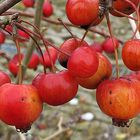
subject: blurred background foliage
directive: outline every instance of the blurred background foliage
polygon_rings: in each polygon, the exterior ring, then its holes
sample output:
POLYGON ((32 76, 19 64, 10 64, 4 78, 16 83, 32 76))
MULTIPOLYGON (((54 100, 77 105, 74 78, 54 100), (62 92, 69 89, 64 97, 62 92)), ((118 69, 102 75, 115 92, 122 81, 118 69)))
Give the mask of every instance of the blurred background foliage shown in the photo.
MULTIPOLYGON (((21 134, 16 132, 16 130, 0 122, 0 140, 26 140, 24 139, 31 140, 140 140, 140 129, 139 124, 140 126, 140 121, 139 117, 133 120, 132 125, 128 128, 119 128, 112 126, 111 122, 111 118, 108 117, 101 112, 96 102, 95 95, 95 90, 87 90, 81 87, 80 87, 77 95, 75 99, 64 105, 56 107, 52 107, 47 105, 44 106, 44 110, 41 115, 39 119, 32 125, 32 129, 26 134, 21 134)), ((63 42, 63 41, 70 37, 69 33, 65 29, 63 26, 51 24, 46 22, 42 21, 41 26, 41 30, 46 38, 53 42, 58 48, 63 42)), ((124 42, 130 38, 132 34, 131 26, 126 18, 117 18, 111 16, 111 20, 113 32, 116 37, 120 39, 124 42)), ((50 18, 57 21, 57 18, 61 18, 63 21, 67 21, 65 10, 65 6, 66 0, 51 0, 54 7, 54 14, 50 18)), ((5 52, 10 58, 16 53, 16 50, 13 42, 10 36, 8 36, 5 44, 0 47, 0 50, 5 52)), ((26 77, 25 75, 24 83, 30 83, 35 75, 36 75, 40 72, 44 72, 41 64, 36 71, 31 70, 27 70, 26 77)), ((92 32, 89 32, 88 36, 86 37, 86 41, 90 44, 96 41, 100 42, 104 41, 104 37, 99 35, 92 32)), ((14 83, 15 78, 9 73, 6 59, 0 57, 0 70, 3 70, 10 74, 14 83)), ((30 8, 26 9, 21 2, 15 6, 14 9, 20 10, 28 12, 34 12, 34 8, 30 8)), ((108 29, 106 23, 105 18, 99 26, 95 27, 97 29, 108 34, 108 29)), ((71 31, 77 36, 81 38, 85 30, 72 27, 70 27, 71 31)), ((121 69, 121 76, 129 72, 124 66, 120 58, 119 62, 121 69)), ((107 57, 108 56, 112 64, 115 64, 113 55, 109 56, 104 53, 107 57)), ((28 43, 24 43, 19 45, 24 46, 22 50, 24 52, 28 46, 28 43)), ((34 19, 28 18, 22 17, 32 23, 34 19)), ((56 68, 63 69, 57 61, 56 68)), ((120 57, 121 51, 121 46, 118 51, 120 57)), ((113 70, 113 76, 115 76, 115 70, 113 70)))

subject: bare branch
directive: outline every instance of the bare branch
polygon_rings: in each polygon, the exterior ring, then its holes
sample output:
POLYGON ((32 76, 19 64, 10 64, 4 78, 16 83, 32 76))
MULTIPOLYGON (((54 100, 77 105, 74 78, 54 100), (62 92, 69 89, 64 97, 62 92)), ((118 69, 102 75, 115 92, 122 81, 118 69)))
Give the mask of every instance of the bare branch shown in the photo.
POLYGON ((61 134, 64 133, 70 129, 66 128, 63 128, 62 125, 63 121, 63 117, 60 117, 60 119, 57 126, 58 128, 58 130, 54 133, 48 137, 43 140, 50 140, 55 138, 61 134))
POLYGON ((3 1, 0 5, 0 15, 5 12, 9 9, 15 5, 22 0, 7 0, 3 1))

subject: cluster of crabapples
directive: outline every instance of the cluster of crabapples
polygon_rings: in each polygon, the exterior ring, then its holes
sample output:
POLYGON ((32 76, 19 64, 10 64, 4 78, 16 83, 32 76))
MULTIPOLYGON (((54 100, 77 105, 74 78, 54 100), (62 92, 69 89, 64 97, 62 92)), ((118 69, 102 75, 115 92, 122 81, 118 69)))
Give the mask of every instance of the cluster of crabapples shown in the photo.
MULTIPOLYGON (((121 126, 128 126, 128 121, 140 113, 140 74, 138 71, 140 71, 140 39, 133 39, 125 42, 122 51, 122 58, 125 65, 132 71, 137 71, 129 75, 111 79, 112 71, 112 66, 108 58, 102 54, 103 49, 107 53, 114 53, 114 50, 119 47, 119 41, 114 37, 109 37, 101 44, 96 42, 90 45, 85 41, 76 37, 71 37, 63 42, 58 52, 55 48, 49 47, 49 55, 47 51, 43 53, 44 60, 36 54, 33 54, 27 68, 36 69, 39 63, 43 64, 45 67, 50 68, 54 65, 57 60, 65 69, 59 72, 53 73, 55 72, 40 73, 33 79, 32 84, 12 84, 8 75, 4 72, 0 71, 0 120, 6 123, 6 124, 14 126, 22 132, 26 132, 32 124, 39 116, 42 111, 43 103, 53 106, 63 105, 75 97, 77 93, 79 85, 88 89, 96 89, 96 97, 98 105, 103 112, 112 118, 114 125, 121 126)), ((87 27, 97 25, 103 20, 105 11, 108 10, 112 15, 120 17, 124 14, 128 15, 136 11, 131 4, 132 3, 137 6, 140 0, 131 0, 131 3, 127 3, 127 1, 118 0, 114 0, 111 8, 107 9, 103 0, 67 0, 66 7, 66 13, 68 18, 72 24, 83 27, 87 27)), ((18 65, 19 61, 19 55, 23 61, 24 54, 17 54, 8 62, 9 69, 14 76, 17 76, 19 67, 18 65)), ((23 42, 29 39, 29 36, 24 32, 19 29, 17 33, 22 37, 17 40, 23 42)), ((22 0, 25 6, 30 7, 34 6, 34 0, 22 0)), ((0 37, 0 43, 4 42, 5 37, 1 32, 0 37)), ((12 28, 9 24, 6 28, 7 31, 12 32, 12 28)), ((47 5, 49 1, 46 0, 44 4, 47 5)))
MULTIPOLYGON (((91 64, 92 59, 89 52, 87 57, 84 53, 78 50, 85 49, 85 45, 81 43, 81 47, 76 49, 68 60, 67 67, 71 74, 75 76, 76 81, 82 86, 89 89, 96 89, 96 99, 99 106, 102 111, 109 116, 112 117, 113 124, 117 126, 129 126, 128 121, 140 113, 140 101, 139 103, 140 94, 139 87, 140 89, 139 73, 136 73, 125 76, 115 78, 109 79, 111 75, 111 66, 109 61, 101 58, 100 54, 96 54, 98 55, 99 64, 96 70, 97 60, 92 69, 96 71, 92 76, 90 75, 85 75, 90 71, 87 66, 91 64), (86 62, 89 62, 88 65, 84 64, 80 57, 78 56, 82 56, 86 62), (73 59, 74 55, 76 60, 73 59)), ((105 15, 109 24, 108 14, 118 17, 122 17, 124 16, 129 17, 129 15, 135 12, 137 13, 137 22, 139 19, 139 13, 138 8, 140 0, 114 0, 110 1, 100 0, 89 0, 85 1, 79 0, 67 0, 66 11, 69 20, 75 25, 83 27, 86 29, 93 26, 100 24, 105 15)), ((140 71, 140 63, 139 59, 140 55, 140 39, 130 39, 124 43, 122 51, 122 59, 124 63, 130 70, 135 71, 140 71)), ((108 53, 112 53, 116 51, 119 45, 117 40, 111 34, 111 38, 108 38, 103 44, 101 48, 96 46, 101 46, 96 43, 92 45, 99 49, 95 49, 99 51, 104 50, 108 53)), ((137 27, 139 29, 139 21, 137 27)), ((110 31, 110 25, 108 25, 110 31)), ((116 61, 118 61, 117 58, 116 56, 116 61)))

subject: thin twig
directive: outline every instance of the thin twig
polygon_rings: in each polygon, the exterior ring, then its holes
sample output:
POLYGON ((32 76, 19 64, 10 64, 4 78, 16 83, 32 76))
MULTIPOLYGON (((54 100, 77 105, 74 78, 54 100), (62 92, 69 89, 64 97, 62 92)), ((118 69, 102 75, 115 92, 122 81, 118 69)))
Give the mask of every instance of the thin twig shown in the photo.
MULTIPOLYGON (((53 62, 51 56, 49 49, 45 40, 43 36, 40 32, 39 28, 26 21, 22 20, 22 22, 27 23, 25 24, 29 25, 35 29, 33 30, 37 30, 36 31, 39 35, 43 43, 48 54, 51 65, 52 69, 52 70, 55 74, 55 70, 53 62)), ((44 60, 44 65, 46 65, 45 62, 44 60)), ((46 72, 45 71, 45 73, 46 73, 46 72)))
POLYGON ((26 136, 25 138, 24 134, 18 133, 20 140, 26 140, 26 136))
POLYGON ((58 21, 62 22, 61 23, 70 34, 74 39, 76 37, 70 30, 66 24, 59 18, 58 17, 58 21))
POLYGON ((54 133, 48 137, 43 140, 49 140, 53 139, 63 133, 67 131, 68 130, 70 129, 66 128, 63 128, 62 125, 63 121, 63 117, 60 117, 57 127, 58 127, 58 130, 54 133))
MULTIPOLYGON (((7 15, 11 14, 11 15, 15 13, 19 13, 20 16, 25 16, 26 17, 33 18, 34 16, 34 14, 26 12, 22 12, 17 10, 12 10, 14 9, 10 10, 9 10, 2 15, 7 15)), ((110 35, 106 33, 101 31, 98 29, 94 27, 92 27, 88 30, 91 32, 93 32, 105 37, 105 38, 110 36, 110 35)), ((43 20, 51 24, 53 24, 57 25, 62 26, 62 23, 59 21, 54 20, 49 18, 42 17, 43 20)), ((65 24, 66 25, 70 27, 80 28, 81 29, 79 26, 76 26, 70 23, 66 22, 64 22, 65 24)), ((123 41, 119 39, 119 41, 122 45, 123 43, 123 41)))
POLYGON ((45 63, 45 59, 42 51, 41 48, 33 35, 29 32, 22 26, 18 26, 19 30, 20 29, 30 36, 34 42, 36 46, 36 47, 38 50, 42 58, 43 62, 44 73, 46 74, 46 68, 45 63))
MULTIPOLYGON (((129 18, 129 22, 131 26, 133 31, 135 32, 135 31, 137 27, 136 22, 134 20, 130 19, 129 18)), ((139 31, 137 31, 136 36, 137 39, 140 39, 140 35, 139 31)), ((132 15, 131 15, 132 17, 134 16, 132 15)))
POLYGON ((17 133, 16 129, 14 129, 16 128, 12 126, 8 126, 8 130, 9 129, 8 131, 12 131, 15 132, 12 134, 16 133, 19 137, 19 140, 26 140, 26 136, 25 135, 21 133, 17 133))
POLYGON ((9 63, 10 59, 10 58, 5 52, 1 52, 0 50, 0 56, 5 58, 9 63))
POLYGON ((0 15, 5 12, 9 9, 15 5, 22 0, 7 0, 3 1, 0 5, 0 15))
MULTIPOLYGON (((36 8, 34 20, 34 25, 39 28, 40 28, 41 22, 42 12, 42 8, 44 1, 45 0, 37 0, 36 3, 37 7, 36 8)), ((25 68, 24 66, 23 73, 23 78, 26 72, 27 67, 27 66, 31 57, 35 47, 34 46, 34 41, 33 43, 32 39, 29 45, 31 46, 29 46, 25 55, 25 58, 23 60, 23 65, 26 66, 25 68)), ((36 38, 35 35, 34 37, 36 38)))
POLYGON ((118 59, 118 54, 115 42, 114 43, 113 35, 111 27, 111 24, 109 14, 110 13, 106 12, 106 16, 107 24, 110 35, 110 37, 111 37, 114 48, 114 51, 116 63, 116 77, 119 78, 120 73, 119 68, 120 70, 119 66, 118 59))

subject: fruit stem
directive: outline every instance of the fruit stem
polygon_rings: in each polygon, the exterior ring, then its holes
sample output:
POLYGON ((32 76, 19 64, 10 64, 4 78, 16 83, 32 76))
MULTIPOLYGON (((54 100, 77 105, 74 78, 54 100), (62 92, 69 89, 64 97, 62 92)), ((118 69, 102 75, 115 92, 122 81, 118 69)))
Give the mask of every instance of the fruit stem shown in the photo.
MULTIPOLYGON (((22 21, 24 20, 21 21, 33 27, 35 31, 36 30, 37 31, 40 36, 40 37, 42 40, 44 45, 49 57, 51 63, 52 69, 52 70, 55 74, 55 70, 52 59, 51 60, 51 56, 46 42, 42 35, 37 27, 26 21, 22 21)), ((44 63, 44 67, 46 67, 45 61, 44 59, 43 65, 44 63)), ((46 74, 46 70, 44 73, 46 74)), ((44 57, 43 55, 42 58, 44 57)))
MULTIPOLYGON (((12 10, 8 10, 10 11, 4 13, 4 14, 1 15, 3 16, 16 14, 14 13, 17 13, 21 16, 31 18, 35 17, 33 16, 35 15, 28 12, 23 12, 13 9, 12 10)), ((54 20, 53 20, 49 18, 42 17, 42 21, 43 19, 44 21, 52 24, 60 26, 59 25, 61 26, 62 25, 61 22, 54 20)), ((98 34, 104 37, 108 37, 108 34, 104 32, 104 33, 101 31, 93 27, 88 30, 91 32, 93 32, 98 34)), ((67 22, 64 22, 66 25, 72 27, 81 29, 81 27, 71 24, 67 22)), ((123 41, 119 39, 119 41, 122 45, 123 43, 123 41)))
POLYGON ((17 82, 18 84, 22 84, 22 63, 21 65, 22 57, 21 59, 22 55, 21 57, 21 52, 18 39, 17 40, 16 34, 17 36, 17 30, 15 25, 13 29, 14 29, 13 33, 14 31, 13 35, 13 39, 15 43, 17 49, 18 57, 18 63, 19 61, 18 68, 18 78, 17 82))
POLYGON ((116 64, 116 75, 118 79, 120 74, 119 73, 119 69, 118 58, 118 54, 115 42, 114 41, 112 32, 111 28, 111 24, 109 16, 109 12, 107 10, 106 13, 106 18, 109 31, 111 39, 112 39, 112 44, 113 42, 115 56, 116 64))
POLYGON ((115 12, 121 15, 122 16, 126 17, 135 21, 137 21, 139 20, 135 18, 126 14, 119 11, 115 9, 113 9, 114 11, 115 12))
POLYGON ((88 33, 89 29, 90 28, 86 29, 86 30, 81 40, 80 45, 80 47, 85 38, 88 33))
MULTIPOLYGON (((45 0, 37 0, 36 3, 35 17, 34 21, 34 25, 38 27, 39 29, 40 27, 42 16, 42 9, 44 1, 45 0)), ((24 59, 23 60, 23 64, 25 67, 23 69, 23 75, 24 77, 27 67, 27 66, 29 62, 35 47, 34 46, 34 42, 32 39, 29 44, 29 46, 27 50, 27 52, 24 59)), ((35 36, 34 36, 35 38, 37 37, 35 36)), ((34 39, 37 40, 39 39, 34 39)))
POLYGON ((4 52, 0 51, 0 56, 1 56, 7 60, 9 63, 10 59, 9 56, 4 52))
POLYGON ((70 30, 66 24, 59 18, 58 17, 58 21, 60 21, 60 22, 70 34, 72 38, 75 38, 75 36, 70 30))
POLYGON ((50 42, 46 39, 45 38, 46 43, 55 49, 59 52, 64 54, 70 57, 72 55, 68 53, 64 51, 63 51, 50 42))
MULTIPOLYGON (((129 0, 124 0, 131 5, 136 12, 137 18, 137 26, 136 30, 135 30, 133 35, 132 38, 133 40, 134 38, 135 37, 139 27, 140 23, 140 18, 139 11, 139 7, 138 5, 138 9, 135 4, 129 0)), ((139 1, 140 1, 140 0, 139 0, 139 1)))
POLYGON ((38 43, 34 37, 35 36, 30 35, 32 34, 26 30, 22 25, 20 27, 18 24, 19 29, 20 29, 30 36, 36 45, 37 49, 38 49, 42 58, 43 62, 44 66, 43 64, 44 72, 46 75, 46 68, 45 63, 45 59, 43 55, 43 53, 41 49, 41 48, 38 43))
MULTIPOLYGON (((55 49, 59 52, 64 54, 70 57, 71 55, 68 53, 63 51, 50 42, 46 39, 44 39, 46 43, 47 44, 54 48, 55 49)), ((41 38, 40 35, 36 34, 38 33, 33 32, 30 30, 26 28, 20 24, 19 23, 15 23, 15 25, 19 28, 23 27, 21 28, 32 34, 36 37, 39 38, 41 38)), ((22 21, 23 23, 23 20, 21 20, 22 21)), ((24 21, 24 22, 25 22, 26 21, 24 21)))
POLYGON ((42 40, 46 50, 48 54, 51 65, 52 69, 52 72, 55 73, 55 68, 52 60, 51 55, 50 53, 47 45, 46 42, 40 32, 40 36, 42 40))
POLYGON ((81 45, 84 40, 90 29, 98 19, 98 18, 97 16, 95 20, 93 20, 93 21, 87 28, 81 40, 81 41, 80 43, 81 45))
MULTIPOLYGON (((129 19, 129 22, 131 26, 133 31, 135 31, 137 27, 137 26, 134 20, 129 19)), ((140 39, 140 35, 139 31, 137 31, 136 36, 136 38, 140 39)), ((131 16, 133 16, 132 14, 131 16)))

